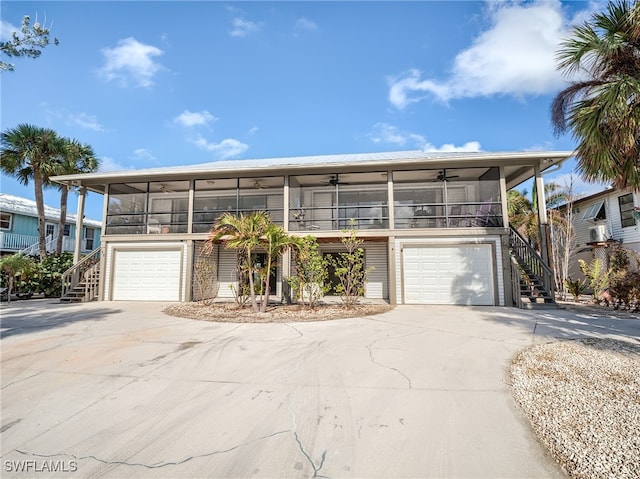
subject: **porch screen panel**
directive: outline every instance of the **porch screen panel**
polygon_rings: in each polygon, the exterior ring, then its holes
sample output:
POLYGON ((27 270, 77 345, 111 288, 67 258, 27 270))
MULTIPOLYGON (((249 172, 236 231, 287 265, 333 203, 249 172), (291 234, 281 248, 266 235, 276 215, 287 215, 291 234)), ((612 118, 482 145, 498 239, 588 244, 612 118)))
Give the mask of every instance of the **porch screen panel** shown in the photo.
POLYGON ((109 185, 109 198, 107 208, 106 234, 144 234, 146 230, 147 196, 148 188, 148 184, 146 183, 129 183, 113 184, 109 185))

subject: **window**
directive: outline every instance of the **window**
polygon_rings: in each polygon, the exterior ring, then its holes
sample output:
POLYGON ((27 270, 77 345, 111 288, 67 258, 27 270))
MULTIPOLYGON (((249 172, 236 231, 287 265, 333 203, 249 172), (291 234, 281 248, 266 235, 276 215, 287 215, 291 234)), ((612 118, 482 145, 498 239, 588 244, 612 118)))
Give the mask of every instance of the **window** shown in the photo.
POLYGON ((70 224, 65 224, 64 227, 63 232, 63 236, 65 236, 69 237, 70 235, 70 224))
POLYGON ((6 213, 2 212, 4 213, 0 213, 0 229, 9 230, 11 229, 12 223, 12 216, 10 213, 6 213))
POLYGON ((621 223, 622 227, 631 227, 636 225, 636 221, 633 214, 634 208, 633 198, 633 194, 630 193, 625 195, 618 197, 619 208, 620 212, 621 223))
POLYGON ((95 230, 90 228, 85 228, 85 249, 88 250, 93 250, 94 248, 94 240, 95 230))
POLYGON ((591 205, 586 209, 584 214, 581 220, 587 221, 591 221, 602 220, 606 219, 606 214, 604 206, 604 199, 591 205))

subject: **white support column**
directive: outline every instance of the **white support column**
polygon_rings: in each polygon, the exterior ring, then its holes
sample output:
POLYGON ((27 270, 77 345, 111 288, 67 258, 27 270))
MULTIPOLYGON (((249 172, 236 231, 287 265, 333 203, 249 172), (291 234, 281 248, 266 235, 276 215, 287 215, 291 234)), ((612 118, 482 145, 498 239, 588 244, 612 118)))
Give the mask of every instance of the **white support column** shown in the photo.
POLYGON ((75 246, 74 251, 74 264, 79 263, 82 247, 83 220, 84 214, 84 208, 86 193, 86 187, 79 187, 78 200, 76 226, 75 246))
POLYGON ((544 183, 543 179, 539 165, 535 165, 534 168, 536 191, 537 195, 536 199, 538 208, 538 219, 540 225, 547 225, 547 211, 544 187, 544 183))
POLYGON ((289 180, 289 176, 285 174, 284 178, 283 201, 283 227, 285 231, 289 232, 289 203, 290 199, 289 180))
POLYGON ((387 185, 388 207, 388 220, 389 222, 388 229, 394 229, 395 219, 394 202, 393 179, 393 171, 388 169, 387 174, 387 185))

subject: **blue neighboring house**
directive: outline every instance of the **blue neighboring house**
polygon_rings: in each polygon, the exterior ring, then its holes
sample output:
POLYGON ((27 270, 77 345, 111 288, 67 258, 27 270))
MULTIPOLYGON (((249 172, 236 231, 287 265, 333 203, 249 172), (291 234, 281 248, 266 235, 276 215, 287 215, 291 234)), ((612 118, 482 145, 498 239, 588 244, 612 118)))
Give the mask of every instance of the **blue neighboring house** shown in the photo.
MULTIPOLYGON (((7 194, 0 194, 0 255, 5 255, 20 252, 27 254, 38 254, 38 215, 35 201, 20 197, 7 194)), ((100 246, 100 240, 102 229, 102 222, 85 218, 83 222, 82 241, 82 253, 88 253, 100 246)), ((51 252, 55 251, 59 224, 60 209, 45 205, 45 212, 47 244, 47 250, 51 252)), ((68 213, 64 230, 63 250, 73 252, 75 243, 76 225, 76 215, 68 213)))

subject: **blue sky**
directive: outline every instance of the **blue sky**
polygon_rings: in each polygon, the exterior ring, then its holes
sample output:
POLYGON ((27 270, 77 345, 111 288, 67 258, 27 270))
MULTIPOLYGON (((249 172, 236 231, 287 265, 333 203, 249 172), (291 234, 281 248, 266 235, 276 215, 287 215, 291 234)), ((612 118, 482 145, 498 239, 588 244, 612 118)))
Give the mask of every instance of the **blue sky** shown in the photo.
MULTIPOLYGON (((583 21, 604 5, 591 2, 530 1, 366 2, 154 2, 6 1, 1 2, 2 39, 18 26, 25 13, 50 27, 61 44, 47 47, 39 59, 15 59, 15 72, 2 72, 0 124, 3 130, 25 123, 52 128, 60 134, 92 145, 105 171, 210 162, 215 160, 406 150, 466 150, 470 151, 573 150, 576 144, 570 136, 554 137, 550 121, 550 103, 567 82, 555 69, 554 55, 560 41, 569 35, 571 25, 583 21)), ((33 198, 32 184, 26 187, 3 175, 2 192, 33 198)), ((101 219, 102 196, 90 194, 86 216, 101 219)), ((571 161, 552 178, 562 183, 575 166, 571 161)), ((59 194, 52 190, 45 194, 46 203, 57 206, 59 194)), ((603 187, 580 183, 576 189, 589 194, 603 187)), ((70 210, 75 211, 75 197, 70 198, 70 210)))

